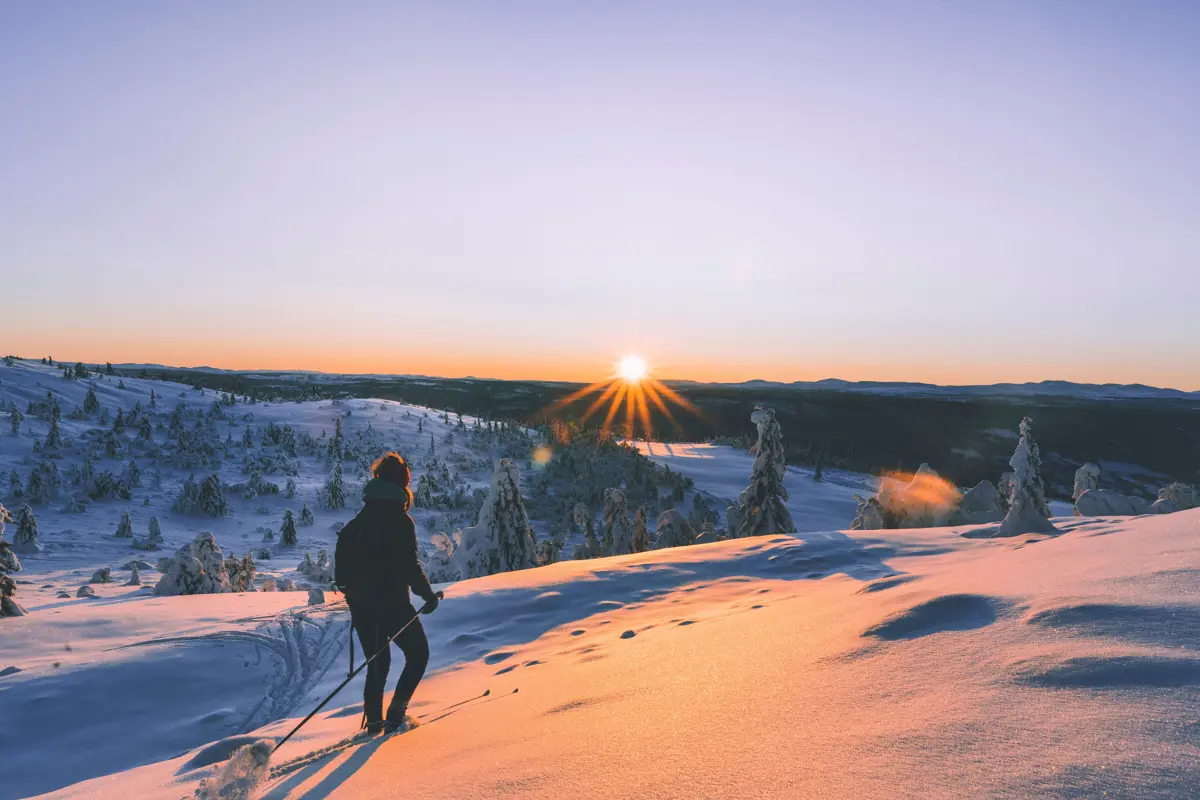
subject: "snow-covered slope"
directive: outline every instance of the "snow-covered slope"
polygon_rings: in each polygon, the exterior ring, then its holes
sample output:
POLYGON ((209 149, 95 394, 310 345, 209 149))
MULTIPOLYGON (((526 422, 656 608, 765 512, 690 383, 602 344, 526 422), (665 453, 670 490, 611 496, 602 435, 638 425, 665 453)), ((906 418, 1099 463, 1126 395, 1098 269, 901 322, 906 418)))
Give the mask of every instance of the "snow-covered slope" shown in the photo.
MULTIPOLYGON (((439 670, 417 696, 426 725, 406 734, 311 758, 357 728, 356 686, 276 754, 264 797, 548 798, 1045 797, 1194 797, 1200 790, 1200 759, 1195 720, 1200 676, 1200 511, 1135 519, 1060 519, 1061 537, 976 541, 948 529, 762 537, 589 562, 575 562, 456 584, 438 613, 426 618, 439 670)), ((213 768, 197 766, 224 748, 218 747, 71 787, 57 797, 180 797, 213 768)), ((209 700, 218 709, 244 665, 235 655, 209 700)), ((291 726, 282 721, 259 732, 277 735, 291 726)), ((319 689, 340 678, 334 668, 319 689)))

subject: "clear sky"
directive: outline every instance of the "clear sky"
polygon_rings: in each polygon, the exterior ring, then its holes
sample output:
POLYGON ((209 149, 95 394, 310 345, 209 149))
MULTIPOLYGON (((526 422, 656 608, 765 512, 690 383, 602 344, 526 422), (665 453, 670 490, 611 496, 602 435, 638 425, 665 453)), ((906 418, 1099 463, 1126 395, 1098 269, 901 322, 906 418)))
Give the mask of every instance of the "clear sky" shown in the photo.
POLYGON ((75 360, 598 380, 624 351, 643 353, 659 376, 705 380, 846 378, 960 383, 1062 379, 1200 387, 1200 2, 1106 0, 654 3, 646 2, 58 2, 0 2, 0 351, 75 360))

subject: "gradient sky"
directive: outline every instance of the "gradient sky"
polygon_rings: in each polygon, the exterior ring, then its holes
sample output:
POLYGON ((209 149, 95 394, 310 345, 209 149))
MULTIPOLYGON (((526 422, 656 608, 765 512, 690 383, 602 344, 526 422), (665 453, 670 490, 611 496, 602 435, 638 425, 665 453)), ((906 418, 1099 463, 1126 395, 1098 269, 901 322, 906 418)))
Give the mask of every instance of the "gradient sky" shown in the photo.
POLYGON ((1200 2, 979 1, 574 3, 13 2, 0 3, 0 351, 75 360, 597 380, 624 351, 641 352, 660 376, 706 380, 847 378, 961 383, 1062 379, 1200 386, 1200 2))

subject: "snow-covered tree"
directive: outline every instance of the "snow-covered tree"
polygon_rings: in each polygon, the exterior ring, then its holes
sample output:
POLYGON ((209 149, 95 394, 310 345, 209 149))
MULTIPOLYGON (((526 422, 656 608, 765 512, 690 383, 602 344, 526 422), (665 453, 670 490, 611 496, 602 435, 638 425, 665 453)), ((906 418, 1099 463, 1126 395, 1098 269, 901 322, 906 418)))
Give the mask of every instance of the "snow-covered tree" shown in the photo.
POLYGON ((337 510, 345 508, 346 503, 344 490, 342 462, 340 458, 334 458, 332 464, 332 469, 329 477, 324 487, 323 495, 325 503, 325 507, 331 510, 337 510))
POLYGON ((604 492, 604 532, 602 545, 607 555, 621 555, 633 552, 632 531, 628 514, 628 505, 626 493, 616 488, 610 488, 604 492))
POLYGON ((195 482, 194 475, 185 480, 172 508, 180 513, 218 517, 226 515, 229 510, 218 475, 212 474, 199 484, 195 482))
POLYGON ((224 561, 230 591, 235 592, 253 591, 253 582, 256 572, 256 566, 251 553, 247 553, 241 560, 232 556, 224 561))
POLYGON ((340 463, 343 459, 343 455, 344 439, 342 427, 342 419, 339 417, 335 419, 335 428, 334 435, 330 438, 327 446, 326 459, 326 465, 332 467, 334 463, 340 463))
POLYGON ((15 601, 14 596, 17 590, 17 585, 15 580, 7 574, 0 573, 0 617, 17 617, 27 615, 27 610, 15 601))
POLYGON ((58 418, 57 416, 51 416, 49 429, 45 440, 42 447, 47 450, 55 450, 62 446, 62 441, 58 418))
POLYGON ((148 416, 142 416, 139 422, 138 437, 143 441, 148 442, 152 441, 153 435, 153 428, 150 420, 148 416))
POLYGON ((656 549, 692 545, 696 538, 696 532, 686 516, 674 509, 669 509, 661 514, 656 523, 656 549))
POLYGON ((1072 496, 1072 500, 1077 500, 1086 491, 1099 488, 1100 469, 1098 465, 1090 462, 1087 462, 1078 469, 1075 474, 1072 496))
POLYGON ((149 521, 148 528, 148 537, 144 538, 135 538, 133 545, 136 549, 145 550, 157 550, 161 548, 163 541, 160 522, 158 516, 152 516, 149 521))
POLYGON ((452 536, 441 532, 434 534, 431 538, 432 552, 427 554, 423 561, 426 574, 431 583, 445 583, 457 581, 462 578, 462 567, 455 558, 455 553, 462 539, 462 531, 456 531, 452 536))
POLYGON ((157 408, 157 399, 155 391, 152 388, 150 395, 150 400, 149 402, 150 408, 157 408))
POLYGON ((243 430, 242 441, 242 445, 244 449, 251 449, 254 447, 254 443, 252 429, 250 426, 246 426, 243 430))
POLYGON ((886 514, 877 496, 873 496, 865 498, 855 495, 857 501, 858 501, 855 518, 850 526, 850 530, 871 530, 882 529, 886 527, 886 514))
POLYGON ((1040 452, 1032 431, 1032 420, 1025 416, 1019 425, 1020 437, 1016 450, 1009 463, 1013 470, 1008 510, 995 536, 1015 536, 1027 533, 1056 533, 1057 529, 1049 520, 1049 511, 1040 470, 1040 452))
POLYGON ((24 504, 18 513, 16 520, 17 529, 13 538, 13 550, 18 553, 33 553, 40 552, 42 548, 38 541, 39 530, 33 510, 30 505, 24 504))
POLYGON ((142 487, 141 471, 135 460, 131 459, 127 464, 122 476, 122 485, 128 490, 142 487))
POLYGON ((94 386, 89 386, 88 390, 83 403, 82 408, 85 413, 90 414, 97 413, 100 409, 100 403, 95 392, 94 386))
POLYGON ((786 471, 785 453, 782 433, 773 409, 758 406, 750 417, 758 429, 758 441, 755 447, 756 454, 749 485, 741 494, 737 507, 737 530, 729 532, 731 537, 743 537, 767 534, 794 533, 796 529, 785 503, 789 496, 782 482, 786 471))
POLYGON ((114 420, 112 429, 115 434, 123 434, 126 428, 126 422, 124 412, 122 408, 118 408, 116 416, 114 420))
POLYGON ((12 521, 11 515, 4 506, 0 504, 0 573, 13 573, 21 571, 22 567, 18 558, 12 550, 9 542, 3 540, 6 524, 12 521))
POLYGON ((20 432, 20 425, 23 419, 23 415, 17 406, 15 402, 13 402, 10 408, 10 423, 11 435, 18 436, 20 432))
POLYGON ((157 595, 167 596, 195 594, 221 593, 230 591, 228 575, 223 554, 211 533, 201 533, 190 543, 182 547, 173 558, 162 559, 159 563, 159 569, 162 575, 153 592, 157 595))
POLYGON ((297 570, 319 584, 327 585, 332 583, 336 574, 335 562, 329 555, 328 551, 324 549, 319 549, 315 560, 306 551, 303 561, 298 565, 297 570))
POLYGON ((510 459, 500 459, 495 470, 488 495, 481 510, 477 525, 464 531, 462 545, 456 555, 467 579, 535 566, 533 541, 526 511, 519 491, 519 468, 510 459))
POLYGON ((17 501, 24 498, 24 485, 19 472, 14 468, 10 473, 8 481, 9 485, 9 492, 8 496, 10 500, 17 501))
POLYGON ((632 543, 632 552, 636 553, 645 552, 651 549, 652 545, 648 530, 647 512, 645 506, 639 506, 635 512, 633 524, 632 543))
POLYGON ((123 511, 115 534, 115 538, 133 538, 133 525, 130 512, 123 511))
POLYGON ((295 519, 291 510, 287 508, 284 513, 280 531, 280 541, 281 545, 290 547, 297 544, 298 539, 295 519))
POLYGON ((297 486, 295 480, 289 477, 286 482, 284 494, 285 498, 290 499, 295 497, 297 486))
POLYGON ((312 526, 315 522, 313 514, 305 502, 302 506, 298 524, 303 527, 312 526))

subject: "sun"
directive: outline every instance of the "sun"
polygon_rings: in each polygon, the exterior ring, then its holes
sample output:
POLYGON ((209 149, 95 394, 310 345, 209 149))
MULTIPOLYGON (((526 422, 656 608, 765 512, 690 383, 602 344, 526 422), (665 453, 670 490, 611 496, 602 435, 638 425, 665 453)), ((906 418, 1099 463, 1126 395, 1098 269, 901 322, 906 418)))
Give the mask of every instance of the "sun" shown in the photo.
POLYGON ((643 379, 648 374, 647 365, 644 359, 636 355, 630 354, 621 358, 617 370, 617 375, 629 383, 636 383, 643 379))
POLYGON ((639 421, 646 439, 651 437, 652 407, 673 424, 677 424, 667 404, 675 405, 697 416, 702 416, 699 409, 664 383, 651 375, 646 359, 634 354, 626 354, 615 364, 615 374, 607 379, 588 385, 561 398, 545 409, 547 414, 552 414, 594 394, 599 395, 592 400, 579 418, 581 425, 607 405, 600 431, 607 432, 616 423, 627 437, 633 438, 639 421), (624 422, 617 418, 624 405, 624 422))

